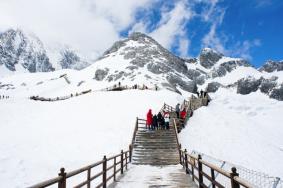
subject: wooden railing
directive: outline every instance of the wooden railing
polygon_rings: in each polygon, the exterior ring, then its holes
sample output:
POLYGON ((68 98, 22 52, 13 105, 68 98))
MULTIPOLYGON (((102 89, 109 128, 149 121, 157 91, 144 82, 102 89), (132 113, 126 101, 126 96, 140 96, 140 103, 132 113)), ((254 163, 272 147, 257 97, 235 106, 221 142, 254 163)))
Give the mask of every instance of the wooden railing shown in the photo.
POLYGON ((181 144, 179 143, 178 134, 178 130, 176 122, 176 120, 174 117, 173 122, 173 127, 175 135, 178 148, 180 163, 181 163, 182 159, 181 156, 182 158, 181 149, 181 144))
POLYGON ((145 119, 141 119, 137 117, 136 119, 135 126, 133 134, 131 143, 130 148, 132 154, 133 147, 132 147, 135 141, 137 130, 138 132, 139 125, 144 125, 142 126, 146 127, 146 120, 145 119))
POLYGON ((164 111, 170 112, 174 112, 175 110, 176 109, 171 106, 165 103, 164 104, 161 109, 160 112, 163 114, 164 111))
POLYGON ((29 187, 30 188, 42 188, 49 187, 49 186, 57 184, 59 188, 66 188, 67 186, 67 181, 68 179, 77 175, 82 175, 82 173, 87 172, 87 175, 86 180, 74 186, 72 184, 72 187, 79 188, 85 186, 88 188, 90 188, 92 182, 93 183, 97 183, 94 187, 98 188, 101 187, 106 188, 108 182, 112 179, 115 181, 118 174, 123 174, 124 170, 128 168, 128 165, 131 161, 131 149, 125 151, 122 150, 120 154, 115 155, 108 158, 105 155, 102 160, 95 163, 76 170, 66 173, 64 168, 61 168, 59 173, 57 177, 51 179, 37 184, 29 187), (99 171, 94 175, 91 174, 92 170, 94 170, 94 169, 99 171), (93 182, 93 180, 97 180, 100 176, 101 180, 99 181, 93 182), (100 167, 100 171, 99 170, 100 167))
POLYGON ((199 188, 209 188, 210 186, 205 184, 204 179, 204 178, 208 181, 209 181, 212 187, 213 188, 217 187, 221 188, 225 188, 221 181, 216 180, 215 174, 216 172, 220 174, 229 179, 232 188, 240 188, 240 186, 247 188, 250 188, 255 187, 244 180, 244 179, 240 178, 236 168, 234 166, 231 170, 231 172, 228 172, 206 161, 202 160, 202 159, 201 155, 195 156, 189 154, 188 155, 186 150, 187 149, 183 150, 179 149, 181 154, 180 162, 183 166, 185 169, 186 173, 191 175, 193 181, 195 181, 196 180, 199 185, 199 188), (211 174, 207 173, 203 170, 203 166, 209 169, 210 173, 211 174))

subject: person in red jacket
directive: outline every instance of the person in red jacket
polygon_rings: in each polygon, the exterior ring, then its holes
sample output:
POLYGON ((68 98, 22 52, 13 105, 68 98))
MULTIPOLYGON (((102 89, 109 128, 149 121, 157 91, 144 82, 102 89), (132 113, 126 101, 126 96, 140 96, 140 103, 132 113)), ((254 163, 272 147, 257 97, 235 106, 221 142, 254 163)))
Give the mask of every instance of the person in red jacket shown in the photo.
POLYGON ((150 129, 152 128, 152 124, 153 118, 152 111, 150 108, 147 114, 146 125, 146 126, 149 130, 150 129))
POLYGON ((180 115, 182 119, 185 119, 187 114, 185 107, 181 112, 180 115))

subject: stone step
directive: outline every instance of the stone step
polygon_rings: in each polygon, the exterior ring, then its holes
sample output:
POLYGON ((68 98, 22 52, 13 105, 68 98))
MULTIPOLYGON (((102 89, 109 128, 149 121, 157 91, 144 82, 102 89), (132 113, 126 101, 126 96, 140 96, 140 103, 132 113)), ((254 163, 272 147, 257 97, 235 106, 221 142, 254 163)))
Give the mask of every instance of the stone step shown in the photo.
POLYGON ((137 145, 150 146, 154 146, 152 145, 156 146, 160 146, 169 145, 177 147, 177 143, 175 142, 167 142, 163 141, 155 142, 157 141, 152 142, 140 141, 136 141, 134 145, 134 146, 137 145))
POLYGON ((166 136, 152 135, 138 135, 137 134, 136 139, 142 138, 149 139, 172 139, 176 140, 176 138, 177 137, 168 135, 166 136))
POLYGON ((170 136, 174 137, 172 136, 176 137, 175 134, 167 133, 168 134, 163 133, 161 134, 147 133, 137 133, 136 136, 160 136, 165 137, 170 136))
POLYGON ((159 166, 168 165, 172 165, 179 164, 179 160, 165 161, 159 160, 161 161, 155 160, 151 160, 153 161, 132 161, 132 164, 139 165, 146 165, 159 166))
POLYGON ((159 150, 172 149, 172 150, 175 149, 177 150, 176 146, 158 146, 160 147, 152 146, 144 146, 146 147, 142 146, 138 145, 139 146, 134 146, 134 150, 135 148, 138 149, 158 149, 159 150))
POLYGON ((171 144, 176 145, 178 144, 174 141, 170 141, 172 140, 168 141, 164 140, 166 141, 159 140, 161 141, 151 140, 138 140, 134 142, 136 143, 134 144, 145 144, 149 145, 154 144, 159 144, 161 145, 166 144, 170 145, 171 144))
POLYGON ((152 159, 179 159, 179 156, 177 155, 166 155, 162 156, 158 155, 138 155, 132 158, 133 159, 138 160, 143 159, 141 160, 152 159))
POLYGON ((148 155, 157 153, 160 154, 166 154, 164 155, 169 154, 176 154, 180 155, 179 154, 178 150, 134 150, 133 152, 133 156, 136 155, 148 154, 148 155))

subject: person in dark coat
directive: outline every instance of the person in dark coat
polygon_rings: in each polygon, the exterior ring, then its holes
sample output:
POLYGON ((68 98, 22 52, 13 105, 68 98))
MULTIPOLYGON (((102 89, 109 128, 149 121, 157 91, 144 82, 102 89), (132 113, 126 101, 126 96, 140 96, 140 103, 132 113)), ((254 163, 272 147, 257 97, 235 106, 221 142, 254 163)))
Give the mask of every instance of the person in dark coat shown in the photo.
POLYGON ((153 117, 152 126, 152 130, 156 130, 158 127, 158 120, 157 115, 154 115, 153 117))
POLYGON ((161 129, 165 130, 165 119, 162 115, 161 124, 161 129))
POLYGON ((199 98, 199 92, 197 91, 196 93, 199 98))
POLYGON ((176 113, 177 117, 178 118, 179 118, 180 112, 180 104, 178 103, 175 108, 176 113))
POLYGON ((201 99, 203 96, 203 90, 201 90, 200 93, 201 99))
POLYGON ((161 129, 162 119, 162 115, 160 111, 157 116, 158 125, 158 129, 161 129))

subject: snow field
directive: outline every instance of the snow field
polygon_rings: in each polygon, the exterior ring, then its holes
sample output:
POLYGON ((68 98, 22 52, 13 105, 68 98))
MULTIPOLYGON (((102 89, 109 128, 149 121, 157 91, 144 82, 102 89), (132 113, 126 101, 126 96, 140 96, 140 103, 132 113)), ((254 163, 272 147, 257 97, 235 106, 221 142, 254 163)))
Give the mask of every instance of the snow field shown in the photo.
POLYGON ((203 107, 195 111, 194 115, 188 122, 186 127, 179 135, 182 145, 190 151, 195 150, 217 158, 223 160, 274 176, 283 178, 283 131, 282 127, 283 117, 283 103, 275 100, 269 99, 264 95, 258 92, 247 95, 242 95, 236 94, 232 91, 221 89, 216 94, 211 94, 212 100, 208 107, 203 107))
POLYGON ((108 156, 119 153, 121 149, 128 149, 132 136, 135 124, 135 117, 145 118, 148 109, 151 108, 155 114, 160 110, 164 102, 172 105, 183 100, 181 96, 175 93, 165 90, 157 91, 140 91, 130 90, 119 92, 95 92, 70 99, 65 101, 51 102, 42 102, 19 99, 13 99, 0 101, 0 117, 1 121, 0 128, 0 177, 1 187, 25 187, 56 176, 61 167, 65 167, 68 172, 100 160, 105 154, 108 156))

